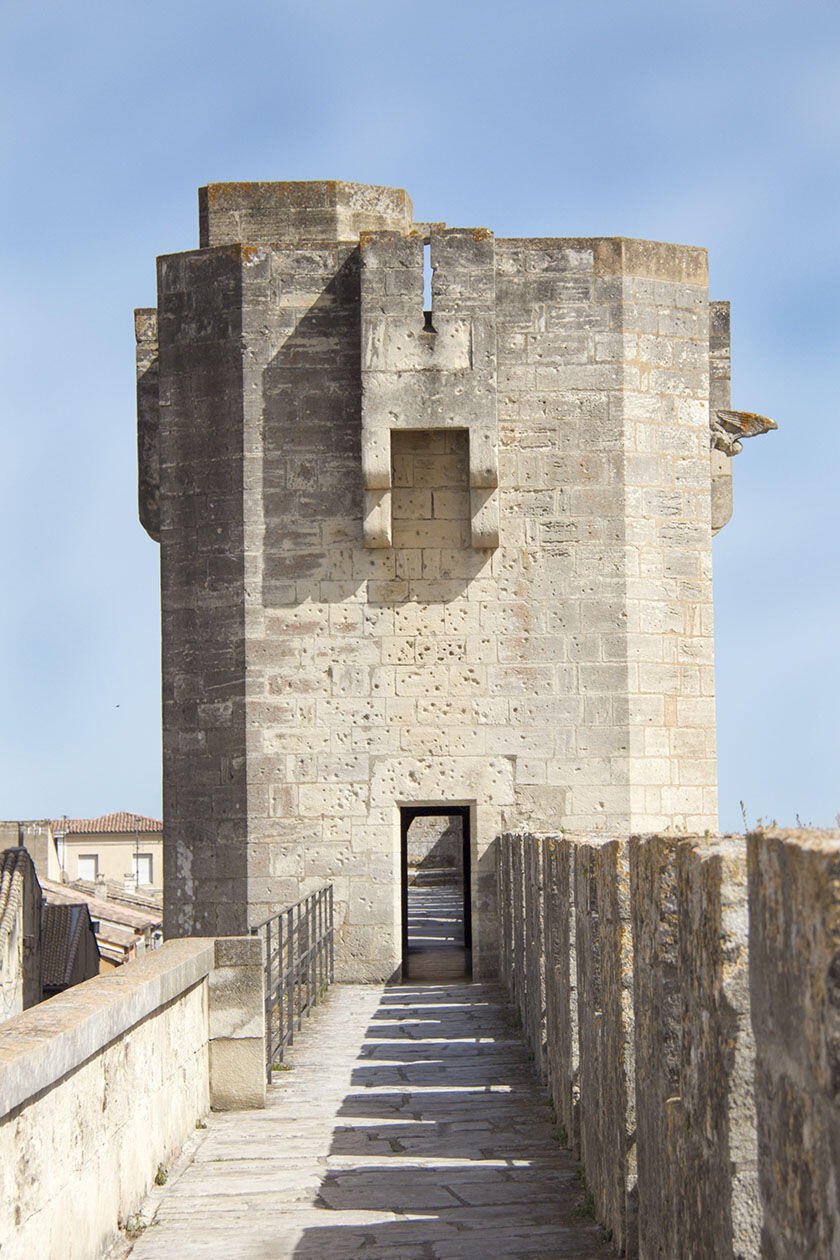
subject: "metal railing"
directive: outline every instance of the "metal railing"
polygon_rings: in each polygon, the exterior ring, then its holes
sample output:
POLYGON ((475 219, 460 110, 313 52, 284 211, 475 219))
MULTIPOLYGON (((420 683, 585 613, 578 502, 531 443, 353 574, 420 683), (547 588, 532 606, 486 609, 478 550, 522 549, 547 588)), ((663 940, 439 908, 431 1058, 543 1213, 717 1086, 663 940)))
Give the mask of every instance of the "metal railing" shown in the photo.
POLYGON ((285 1046, 293 1044, 295 1031, 300 1029, 303 1017, 321 1000, 334 978, 334 916, 333 885, 329 884, 251 928, 251 934, 261 936, 264 943, 264 966, 267 1072, 269 1084, 272 1078, 272 1069, 283 1061, 285 1046))

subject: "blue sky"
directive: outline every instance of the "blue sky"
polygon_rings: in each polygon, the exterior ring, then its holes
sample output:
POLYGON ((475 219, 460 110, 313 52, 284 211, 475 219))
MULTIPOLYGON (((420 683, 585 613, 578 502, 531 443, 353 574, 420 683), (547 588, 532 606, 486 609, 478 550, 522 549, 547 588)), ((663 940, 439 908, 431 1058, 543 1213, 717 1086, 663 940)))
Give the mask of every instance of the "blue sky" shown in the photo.
POLYGON ((157 549, 137 524, 132 308, 155 303, 154 256, 197 246, 196 188, 212 180, 341 178, 407 187, 418 219, 488 226, 501 235, 627 235, 706 245, 710 250, 711 295, 733 303, 733 404, 777 418, 780 432, 749 442, 735 462, 735 518, 714 543, 721 826, 739 828, 742 798, 749 817, 830 824, 840 807, 838 538, 840 527, 837 346, 840 332, 840 7, 835 3, 686 0, 680 3, 428 1, 408 7, 378 0, 216 3, 24 3, 6 0, 2 53, 2 303, 0 467, 0 817, 86 816, 118 809, 160 812, 159 598, 157 549))

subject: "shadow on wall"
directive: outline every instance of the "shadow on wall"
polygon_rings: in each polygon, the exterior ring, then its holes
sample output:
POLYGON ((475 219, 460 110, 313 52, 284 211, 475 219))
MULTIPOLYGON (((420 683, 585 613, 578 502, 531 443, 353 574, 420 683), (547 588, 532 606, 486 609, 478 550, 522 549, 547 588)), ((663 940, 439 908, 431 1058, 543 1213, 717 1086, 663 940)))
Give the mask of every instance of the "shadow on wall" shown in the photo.
POLYGON ((442 869, 451 871, 454 882, 460 882, 463 877, 463 824, 460 817, 442 815, 415 818, 410 825, 407 838, 407 864, 409 868, 431 871, 442 869))
MULTIPOLYGON (((363 494, 361 463, 361 351, 359 254, 356 248, 313 303, 302 292, 300 308, 281 307, 290 323, 289 334, 263 374, 263 463, 262 502, 264 525, 263 606, 288 607, 307 601, 331 603, 357 600, 366 581, 368 605, 445 604, 464 594, 470 582, 490 564, 490 553, 473 549, 470 543, 470 507, 468 483, 468 439, 466 430, 407 430, 392 435, 392 491, 393 547, 368 549, 362 544, 363 494)), ((294 284, 305 287, 306 276, 285 277, 280 273, 277 286, 289 298, 294 284)), ((323 284, 323 272, 308 282, 323 284)))

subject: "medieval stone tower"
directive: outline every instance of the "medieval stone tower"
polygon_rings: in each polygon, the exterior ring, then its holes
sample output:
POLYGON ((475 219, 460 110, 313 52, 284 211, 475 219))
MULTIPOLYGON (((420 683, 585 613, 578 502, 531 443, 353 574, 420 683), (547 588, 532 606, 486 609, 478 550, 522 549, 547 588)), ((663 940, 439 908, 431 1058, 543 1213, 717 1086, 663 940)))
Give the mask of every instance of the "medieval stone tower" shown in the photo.
POLYGON ((400 965, 400 810, 417 805, 459 806, 467 817, 475 975, 493 975, 498 957, 492 841, 501 830, 717 828, 711 539, 731 510, 728 452, 710 445, 710 407, 729 407, 728 304, 709 302, 704 249, 624 239, 497 239, 489 230, 413 222, 411 201, 402 190, 335 182, 210 185, 200 191, 200 249, 158 259, 158 306, 137 312, 141 520, 162 550, 166 930, 169 935, 236 933, 329 879, 336 885, 339 977, 389 978, 400 965), (431 310, 424 311, 424 255, 431 267, 431 310))

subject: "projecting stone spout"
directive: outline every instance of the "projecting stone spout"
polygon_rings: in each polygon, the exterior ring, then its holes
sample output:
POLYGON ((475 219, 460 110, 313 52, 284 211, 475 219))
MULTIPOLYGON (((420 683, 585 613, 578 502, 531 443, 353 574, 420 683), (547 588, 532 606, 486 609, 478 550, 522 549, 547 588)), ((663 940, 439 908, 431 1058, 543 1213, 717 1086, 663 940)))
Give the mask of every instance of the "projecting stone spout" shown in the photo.
POLYGON ((729 410, 717 410, 711 420, 712 446, 727 455, 734 456, 741 452, 742 448, 741 440, 779 429, 775 421, 757 413, 744 412, 729 410))

